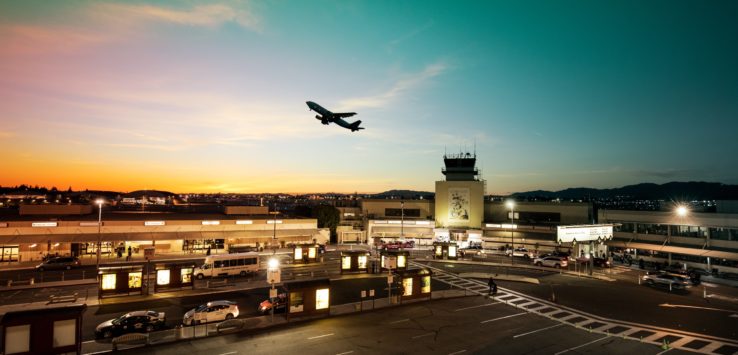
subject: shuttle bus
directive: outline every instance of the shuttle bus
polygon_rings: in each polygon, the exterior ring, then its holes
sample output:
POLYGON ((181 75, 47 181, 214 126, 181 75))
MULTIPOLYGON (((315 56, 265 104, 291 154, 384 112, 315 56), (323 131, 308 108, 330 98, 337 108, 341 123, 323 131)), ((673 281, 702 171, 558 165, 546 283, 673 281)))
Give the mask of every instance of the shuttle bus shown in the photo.
POLYGON ((239 253, 207 256, 204 264, 194 270, 194 276, 198 279, 202 279, 205 277, 222 276, 237 275, 244 276, 251 273, 255 273, 259 271, 259 254, 255 252, 239 253))

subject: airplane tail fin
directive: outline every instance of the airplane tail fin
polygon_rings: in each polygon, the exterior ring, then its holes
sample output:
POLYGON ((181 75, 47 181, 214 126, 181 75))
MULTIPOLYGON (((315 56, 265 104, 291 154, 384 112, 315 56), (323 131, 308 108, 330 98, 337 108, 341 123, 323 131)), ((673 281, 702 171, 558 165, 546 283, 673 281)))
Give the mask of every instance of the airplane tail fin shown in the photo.
POLYGON ((357 121, 351 124, 350 127, 352 132, 357 131, 365 128, 363 127, 359 127, 362 121, 361 120, 357 120, 357 121))

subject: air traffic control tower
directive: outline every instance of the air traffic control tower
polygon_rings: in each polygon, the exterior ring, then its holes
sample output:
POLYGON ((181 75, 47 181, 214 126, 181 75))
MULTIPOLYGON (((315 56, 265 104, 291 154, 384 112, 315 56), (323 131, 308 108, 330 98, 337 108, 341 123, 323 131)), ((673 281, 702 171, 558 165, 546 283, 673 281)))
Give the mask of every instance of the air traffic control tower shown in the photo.
POLYGON ((479 177, 480 173, 475 166, 477 154, 467 153, 444 155, 445 168, 441 171, 445 176, 445 181, 436 181, 435 190, 435 219, 437 228, 462 229, 480 229, 483 221, 484 209, 485 181, 479 177))

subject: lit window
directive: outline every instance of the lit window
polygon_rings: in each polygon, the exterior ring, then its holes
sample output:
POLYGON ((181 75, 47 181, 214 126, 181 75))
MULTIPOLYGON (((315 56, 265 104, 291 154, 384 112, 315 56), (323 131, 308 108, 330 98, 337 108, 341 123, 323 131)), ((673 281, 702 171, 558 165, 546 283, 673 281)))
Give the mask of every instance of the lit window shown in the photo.
POLYGON ((343 270, 347 270, 351 268, 351 257, 349 256, 342 256, 342 266, 341 266, 343 270))
POLYGON ((70 319, 68 320, 54 321, 53 332, 53 346, 54 348, 67 346, 74 345, 76 341, 76 319, 70 319))
POLYGON ((430 293, 431 291, 431 277, 429 276, 423 276, 421 279, 421 293, 430 293))
POLYGON ((405 278, 402 280, 403 292, 402 296, 411 296, 412 294, 412 287, 413 285, 412 278, 405 278))
POLYGON ((456 257, 457 251, 457 247, 455 246, 449 246, 448 249, 448 253, 449 257, 456 257))
POLYGON ((365 255, 362 255, 358 256, 358 268, 361 269, 366 269, 367 267, 367 256, 365 255))
POLYGON ((397 260, 397 267, 400 268, 406 267, 406 256, 404 255, 398 255, 397 260))
POLYGON ((182 268, 181 271, 181 282, 184 284, 191 283, 192 281, 192 277, 193 269, 191 268, 182 268))
POLYGON ((166 269, 167 270, 157 270, 157 285, 169 285, 170 281, 170 270, 166 269))
POLYGON ((128 288, 131 289, 141 288, 142 286, 142 272, 132 272, 128 274, 128 288))
POLYGON ((290 297, 289 301, 290 305, 289 309, 289 313, 295 313, 302 312, 303 310, 303 293, 301 292, 291 292, 289 297, 290 297))
POLYGON ((30 325, 21 325, 17 326, 5 327, 5 349, 4 353, 8 354, 25 353, 30 351, 30 325))
POLYGON ((301 247, 296 247, 294 251, 294 258, 296 261, 301 260, 302 260, 303 252, 301 247))
POLYGON ((309 247, 308 250, 308 259, 315 259, 316 255, 316 248, 314 247, 309 247))
POLYGON ((320 289, 316 290, 316 310, 329 308, 329 290, 330 289, 326 288, 324 289, 320 289))
POLYGON ((435 247, 435 255, 437 256, 441 256, 442 254, 442 246, 439 245, 435 247))
POLYGON ((115 274, 103 274, 102 277, 102 290, 112 290, 116 289, 116 279, 117 275, 115 274))

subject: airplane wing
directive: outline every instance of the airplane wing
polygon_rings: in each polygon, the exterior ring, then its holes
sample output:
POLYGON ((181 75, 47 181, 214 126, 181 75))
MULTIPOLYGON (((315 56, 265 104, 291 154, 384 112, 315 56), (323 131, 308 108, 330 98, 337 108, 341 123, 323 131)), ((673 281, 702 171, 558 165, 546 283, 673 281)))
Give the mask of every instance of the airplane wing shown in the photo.
POLYGON ((357 114, 354 112, 349 112, 347 113, 333 113, 333 116, 337 118, 344 118, 351 117, 357 114))

